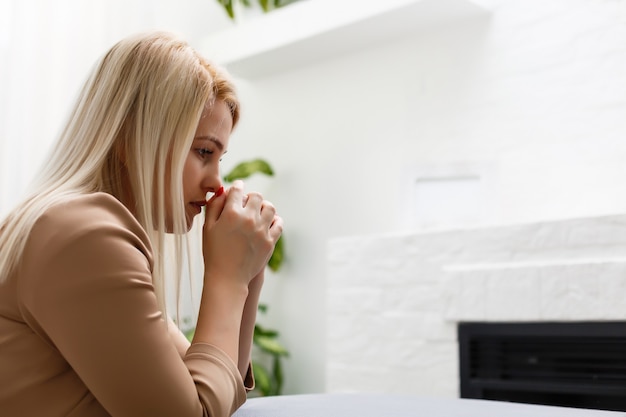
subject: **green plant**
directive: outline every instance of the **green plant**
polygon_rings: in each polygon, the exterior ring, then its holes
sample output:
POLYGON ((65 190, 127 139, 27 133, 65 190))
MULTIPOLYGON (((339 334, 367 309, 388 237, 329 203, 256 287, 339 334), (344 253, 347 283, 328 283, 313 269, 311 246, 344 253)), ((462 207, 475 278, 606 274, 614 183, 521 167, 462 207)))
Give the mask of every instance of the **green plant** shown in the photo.
MULTIPOLYGON (((234 20, 235 16, 234 3, 238 1, 241 4, 246 7, 252 7, 252 4, 251 0, 216 0, 225 10, 230 18, 234 20)), ((268 12, 274 9, 282 7, 299 0, 256 0, 261 7, 264 12, 268 12)))
MULTIPOLYGON (((253 359, 253 364, 252 366, 256 384, 255 391, 262 396, 267 396, 280 395, 282 391, 283 381, 282 358, 289 356, 289 352, 285 348, 278 340, 279 333, 276 330, 265 328, 256 323, 254 329, 253 344, 265 358, 258 360, 253 359)), ((268 307, 264 304, 259 304, 259 312, 265 313, 268 307)))

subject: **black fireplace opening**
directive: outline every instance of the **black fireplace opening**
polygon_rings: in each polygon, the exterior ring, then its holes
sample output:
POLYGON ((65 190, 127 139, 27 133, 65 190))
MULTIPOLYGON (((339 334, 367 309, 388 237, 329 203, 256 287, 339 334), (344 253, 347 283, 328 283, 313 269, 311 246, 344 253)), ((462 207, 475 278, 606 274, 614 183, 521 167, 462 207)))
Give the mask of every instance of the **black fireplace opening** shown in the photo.
POLYGON ((473 322, 459 323, 458 330, 460 369, 460 393, 462 398, 468 398, 618 411, 626 411, 626 322, 513 322, 509 323, 473 322))

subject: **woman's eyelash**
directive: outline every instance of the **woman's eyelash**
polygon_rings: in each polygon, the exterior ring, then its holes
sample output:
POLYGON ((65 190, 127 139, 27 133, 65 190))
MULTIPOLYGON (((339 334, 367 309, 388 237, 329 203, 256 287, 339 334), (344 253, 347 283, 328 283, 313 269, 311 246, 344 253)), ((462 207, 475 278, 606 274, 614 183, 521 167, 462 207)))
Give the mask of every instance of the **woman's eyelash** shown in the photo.
POLYGON ((197 150, 198 154, 202 157, 213 154, 213 151, 209 149, 205 148, 198 148, 197 150))
MULTIPOLYGON (((199 148, 196 150, 202 159, 206 158, 209 154, 210 155, 214 154, 214 151, 211 150, 206 148, 199 148)), ((219 161, 220 163, 222 160, 222 158, 220 158, 219 161)))

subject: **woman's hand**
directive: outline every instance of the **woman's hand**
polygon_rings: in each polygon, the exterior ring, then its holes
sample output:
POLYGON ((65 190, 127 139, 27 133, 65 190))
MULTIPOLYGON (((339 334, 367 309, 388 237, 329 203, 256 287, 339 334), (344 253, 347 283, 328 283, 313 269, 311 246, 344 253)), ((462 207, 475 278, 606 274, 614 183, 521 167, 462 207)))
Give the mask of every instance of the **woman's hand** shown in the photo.
POLYGON ((203 229, 203 250, 205 269, 205 280, 230 280, 234 283, 248 285, 252 279, 262 271, 270 257, 283 228, 283 221, 276 213, 274 206, 257 193, 243 194, 243 182, 235 181, 230 189, 220 196, 214 195, 207 204, 205 221, 203 229))

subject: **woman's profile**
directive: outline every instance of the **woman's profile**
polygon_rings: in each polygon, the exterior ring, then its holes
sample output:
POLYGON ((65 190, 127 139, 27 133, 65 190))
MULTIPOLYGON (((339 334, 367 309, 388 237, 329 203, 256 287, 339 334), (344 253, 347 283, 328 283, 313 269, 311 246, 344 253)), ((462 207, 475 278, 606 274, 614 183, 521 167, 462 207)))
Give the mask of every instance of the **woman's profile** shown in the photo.
POLYGON ((244 402, 253 382, 250 366, 250 351, 256 312, 266 263, 284 226, 273 205, 257 193, 245 193, 241 181, 224 190, 218 168, 240 113, 236 90, 227 76, 176 36, 161 31, 130 36, 114 45, 102 58, 84 86, 65 127, 26 196, 0 224, 0 414, 10 416, 229 416, 244 402), (195 335, 190 344, 166 314, 165 280, 180 280, 180 274, 169 275, 165 255, 170 240, 174 242, 173 268, 180 273, 186 262, 187 235, 195 217, 204 212, 202 231, 203 285, 195 335))

